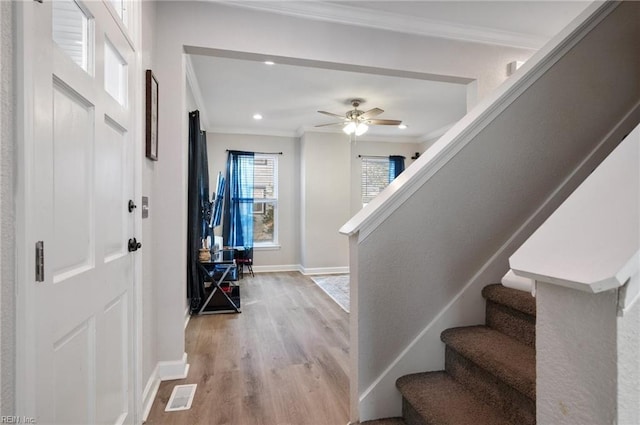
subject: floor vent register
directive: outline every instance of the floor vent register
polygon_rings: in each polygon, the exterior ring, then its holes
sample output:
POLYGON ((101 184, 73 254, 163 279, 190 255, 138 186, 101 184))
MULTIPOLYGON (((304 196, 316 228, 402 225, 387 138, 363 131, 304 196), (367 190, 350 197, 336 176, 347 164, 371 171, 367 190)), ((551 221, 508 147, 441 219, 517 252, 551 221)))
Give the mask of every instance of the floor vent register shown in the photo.
POLYGON ((192 402, 197 388, 197 384, 188 384, 186 385, 176 385, 173 390, 169 400, 165 409, 166 412, 172 411, 176 411, 187 410, 191 408, 192 402))

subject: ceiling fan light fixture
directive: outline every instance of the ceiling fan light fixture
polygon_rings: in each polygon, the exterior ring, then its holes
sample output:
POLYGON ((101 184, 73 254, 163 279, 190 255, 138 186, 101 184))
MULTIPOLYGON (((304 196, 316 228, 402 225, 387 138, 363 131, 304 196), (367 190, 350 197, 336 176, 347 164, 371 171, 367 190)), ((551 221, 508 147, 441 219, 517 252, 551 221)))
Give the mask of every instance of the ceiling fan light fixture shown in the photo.
POLYGON ((353 134, 357 129, 356 123, 352 121, 348 123, 347 123, 343 129, 344 132, 349 135, 353 134))
POLYGON ((356 126, 355 134, 356 136, 360 136, 367 132, 368 128, 368 125, 364 123, 361 123, 356 126))

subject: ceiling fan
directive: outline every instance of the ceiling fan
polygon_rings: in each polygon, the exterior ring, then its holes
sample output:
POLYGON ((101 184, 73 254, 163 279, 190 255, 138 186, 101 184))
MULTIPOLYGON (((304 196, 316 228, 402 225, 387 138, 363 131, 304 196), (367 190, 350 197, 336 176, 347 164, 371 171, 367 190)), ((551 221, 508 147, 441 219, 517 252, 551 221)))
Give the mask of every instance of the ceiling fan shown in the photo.
POLYGON ((397 126, 401 124, 402 120, 376 119, 372 119, 385 111, 379 108, 374 108, 367 111, 357 110, 358 106, 364 102, 362 99, 354 99, 350 102, 354 109, 346 112, 345 116, 324 111, 316 111, 322 114, 339 118, 343 121, 317 125, 314 127, 320 127, 338 125, 344 125, 343 130, 346 133, 350 135, 354 133, 357 137, 363 134, 368 130, 368 125, 392 125, 397 126))

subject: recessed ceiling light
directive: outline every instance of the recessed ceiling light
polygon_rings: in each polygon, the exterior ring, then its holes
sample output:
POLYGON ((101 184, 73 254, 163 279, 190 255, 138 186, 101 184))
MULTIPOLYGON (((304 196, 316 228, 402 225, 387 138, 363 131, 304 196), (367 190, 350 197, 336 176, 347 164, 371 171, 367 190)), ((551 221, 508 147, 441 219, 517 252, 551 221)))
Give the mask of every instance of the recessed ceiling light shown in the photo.
POLYGON ((265 61, 264 64, 269 65, 274 65, 274 62, 272 61, 265 61))
POLYGON ((260 120, 264 117, 260 114, 257 113, 253 115, 253 119, 256 120, 260 120))
POLYGON ((397 126, 399 127, 397 128, 402 129, 406 129, 408 126, 404 124, 401 124, 397 126))

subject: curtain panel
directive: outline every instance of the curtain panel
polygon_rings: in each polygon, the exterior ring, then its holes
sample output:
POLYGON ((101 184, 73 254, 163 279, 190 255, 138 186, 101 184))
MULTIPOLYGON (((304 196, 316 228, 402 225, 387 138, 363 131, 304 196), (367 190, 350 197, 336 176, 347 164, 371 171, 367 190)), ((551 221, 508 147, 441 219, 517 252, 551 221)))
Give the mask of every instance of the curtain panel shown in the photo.
POLYGON ((391 155, 393 156, 389 156, 389 182, 393 181, 398 175, 404 171, 405 167, 405 162, 404 164, 405 157, 403 156, 391 155))
POLYGON ((212 230, 209 226, 211 215, 211 203, 209 197, 209 184, 206 133, 200 130, 199 111, 189 112, 189 158, 188 181, 188 204, 187 267, 187 296, 190 300, 191 312, 196 311, 204 300, 204 288, 197 262, 199 250, 202 246, 202 241, 212 235, 212 230))
POLYGON ((229 151, 227 161, 225 199, 223 226, 223 238, 227 246, 253 248, 253 214, 254 192, 254 152, 229 151))

